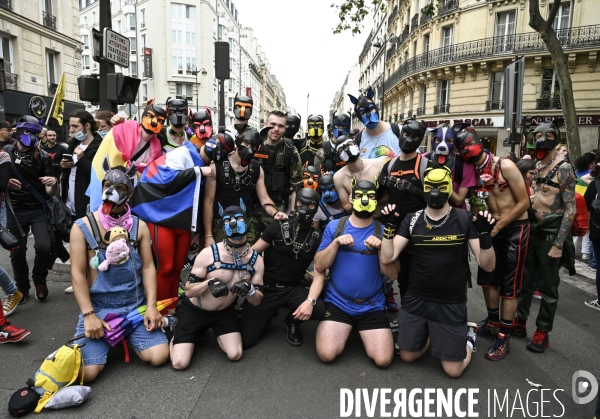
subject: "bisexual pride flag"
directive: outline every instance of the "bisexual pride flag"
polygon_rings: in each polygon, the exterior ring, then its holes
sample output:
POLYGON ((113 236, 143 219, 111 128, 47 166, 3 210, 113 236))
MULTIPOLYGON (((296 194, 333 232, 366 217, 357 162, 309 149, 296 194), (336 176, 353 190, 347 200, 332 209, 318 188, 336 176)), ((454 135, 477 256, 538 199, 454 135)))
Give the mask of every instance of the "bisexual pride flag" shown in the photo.
POLYGON ((166 227, 195 231, 199 228, 201 201, 201 168, 204 164, 193 144, 186 140, 183 146, 177 148, 150 163, 143 173, 137 185, 130 205, 132 212, 145 221, 166 227))

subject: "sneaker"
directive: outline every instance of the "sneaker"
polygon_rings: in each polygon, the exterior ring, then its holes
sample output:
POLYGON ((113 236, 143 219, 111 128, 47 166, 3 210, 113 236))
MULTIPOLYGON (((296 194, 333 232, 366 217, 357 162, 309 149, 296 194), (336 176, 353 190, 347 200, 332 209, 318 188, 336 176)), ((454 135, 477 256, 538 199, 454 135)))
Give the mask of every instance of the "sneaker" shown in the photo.
POLYGON ((18 291, 11 295, 7 295, 2 302, 4 314, 5 318, 6 317, 10 316, 15 310, 22 299, 23 295, 20 291, 18 291))
POLYGON ((49 293, 47 285, 45 283, 43 284, 36 285, 36 291, 35 295, 36 299, 40 302, 44 302, 47 298, 49 293))
POLYGON ((498 332, 500 328, 500 322, 490 320, 487 316, 485 319, 477 323, 477 336, 495 336, 498 332))
POLYGON ((539 291, 537 290, 535 290, 533 294, 533 298, 540 300, 542 299, 542 297, 539 291))
POLYGON ((517 317, 515 317, 513 321, 513 330, 511 335, 515 337, 527 337, 527 327, 526 322, 521 320, 517 317))
POLYGON ((504 359, 510 350, 510 335, 506 335, 503 333, 498 333, 496 340, 494 344, 488 351, 485 355, 486 359, 494 361, 498 361, 504 359))
POLYGON ((393 331, 397 331, 398 327, 398 319, 394 319, 390 321, 390 327, 392 330, 393 331))
POLYGON ((586 253, 582 254, 582 260, 589 260, 589 254, 584 254, 586 253))
POLYGON ((397 293, 391 292, 387 294, 386 303, 386 308, 387 312, 397 312, 399 311, 399 307, 394 297, 397 293))
POLYGON ((303 344, 303 337, 300 331, 300 321, 293 318, 291 311, 286 317, 284 321, 287 331, 287 340, 290 345, 295 346, 299 346, 303 344))
POLYGON ((531 341, 527 346, 527 349, 533 352, 539 353, 543 353, 549 346, 549 337, 547 332, 537 329, 531 341))
POLYGON ((600 310, 600 304, 597 298, 596 300, 592 300, 588 301, 585 302, 585 305, 591 308, 598 310, 600 310))
POLYGON ((16 327, 10 324, 7 320, 0 328, 0 344, 13 342, 17 342, 23 339, 28 336, 31 332, 29 330, 16 327))
POLYGON ((70 286, 68 287, 63 291, 68 294, 72 294, 74 293, 73 288, 74 287, 70 286))
POLYGON ((28 300, 30 295, 28 291, 22 292, 21 290, 21 295, 22 295, 21 299, 18 304, 19 305, 23 305, 28 300))
POLYGON ((477 350, 475 346, 475 344, 477 336, 477 327, 478 329, 477 323, 471 322, 467 322, 468 329, 467 336, 468 341, 472 343, 473 347, 472 349, 472 353, 475 353, 477 350))

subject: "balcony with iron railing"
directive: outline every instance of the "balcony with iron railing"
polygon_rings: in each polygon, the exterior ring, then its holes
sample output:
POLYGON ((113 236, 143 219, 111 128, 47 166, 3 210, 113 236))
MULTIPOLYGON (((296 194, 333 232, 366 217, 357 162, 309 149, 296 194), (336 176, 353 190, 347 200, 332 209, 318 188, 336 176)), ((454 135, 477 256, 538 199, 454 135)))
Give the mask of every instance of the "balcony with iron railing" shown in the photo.
POLYGON ((397 47, 396 44, 392 44, 392 46, 387 50, 386 55, 386 59, 389 60, 390 60, 392 56, 393 56, 396 51, 397 47))
POLYGON ((398 14, 399 11, 398 6, 395 6, 390 15, 388 18, 388 29, 391 27, 394 20, 398 14))
POLYGON ((48 96, 54 96, 58 87, 58 84, 56 83, 48 83, 48 96))
POLYGON ((425 115, 426 112, 426 108, 424 107, 419 107, 421 108, 417 108, 416 112, 416 116, 421 116, 425 115))
POLYGON ((431 20, 432 16, 428 14, 424 14, 423 11, 424 10, 421 10, 420 25, 422 25, 431 20))
POLYGON ((443 105, 435 105, 434 108, 434 114, 447 113, 451 112, 450 111, 450 104, 447 104, 443 105))
POLYGON ((503 110, 504 108, 504 102, 503 100, 500 100, 496 101, 486 101, 486 111, 499 110, 503 110))
POLYGON ((43 25, 48 28, 56 30, 56 17, 46 12, 43 12, 43 25))
POLYGON ((5 78, 6 88, 12 90, 18 90, 18 75, 7 71, 5 71, 5 78))
POLYGON ((438 17, 456 10, 459 8, 459 1, 457 0, 443 0, 438 8, 438 17))
POLYGON ((560 100, 560 97, 554 96, 556 97, 549 98, 551 97, 545 98, 537 99, 537 109, 540 110, 556 109, 560 109, 562 108, 560 100))
POLYGON ((415 14, 411 20, 411 22, 410 33, 414 32, 417 28, 419 25, 419 13, 415 14))
POLYGON ((413 110, 409 110, 407 113, 407 118, 409 118, 409 119, 413 117, 414 115, 414 114, 413 110))
POLYGON ((398 120, 399 122, 403 122, 404 120, 404 113, 400 113, 398 116, 398 120))
POLYGON ((13 11, 12 10, 12 1, 10 0, 0 0, 0 8, 1 8, 13 11))
MULTIPOLYGON (((487 38, 441 47, 405 60, 391 76, 385 80, 385 91, 387 92, 404 78, 419 72, 430 70, 440 67, 445 67, 463 62, 470 62, 499 57, 511 58, 518 54, 547 53, 547 47, 538 32, 487 38)), ((581 49, 600 46, 600 24, 556 30, 557 37, 564 50, 581 49)))

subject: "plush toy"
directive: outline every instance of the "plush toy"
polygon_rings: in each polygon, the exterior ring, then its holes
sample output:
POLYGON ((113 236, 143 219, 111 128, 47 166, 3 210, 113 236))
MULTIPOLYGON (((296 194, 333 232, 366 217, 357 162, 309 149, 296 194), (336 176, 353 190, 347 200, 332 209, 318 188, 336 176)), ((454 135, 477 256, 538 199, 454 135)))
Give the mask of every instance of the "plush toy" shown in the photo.
POLYGON ((105 243, 109 244, 121 238, 128 240, 129 238, 129 234, 125 228, 121 227, 113 227, 105 233, 104 239, 105 243))
POLYGON ((101 271, 106 271, 110 264, 119 264, 129 259, 130 250, 125 239, 123 238, 119 238, 108 245, 106 252, 106 257, 105 261, 101 263, 97 268, 101 271))

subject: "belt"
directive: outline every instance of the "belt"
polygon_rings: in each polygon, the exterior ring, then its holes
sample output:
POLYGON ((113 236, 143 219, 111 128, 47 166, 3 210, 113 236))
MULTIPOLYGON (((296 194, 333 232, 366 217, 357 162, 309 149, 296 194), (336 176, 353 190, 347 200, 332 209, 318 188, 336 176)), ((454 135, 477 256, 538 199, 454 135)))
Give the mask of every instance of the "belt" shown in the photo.
POLYGON ((272 282, 264 282, 264 287, 269 289, 273 291, 278 290, 286 290, 295 287, 294 285, 285 284, 281 284, 272 282))

